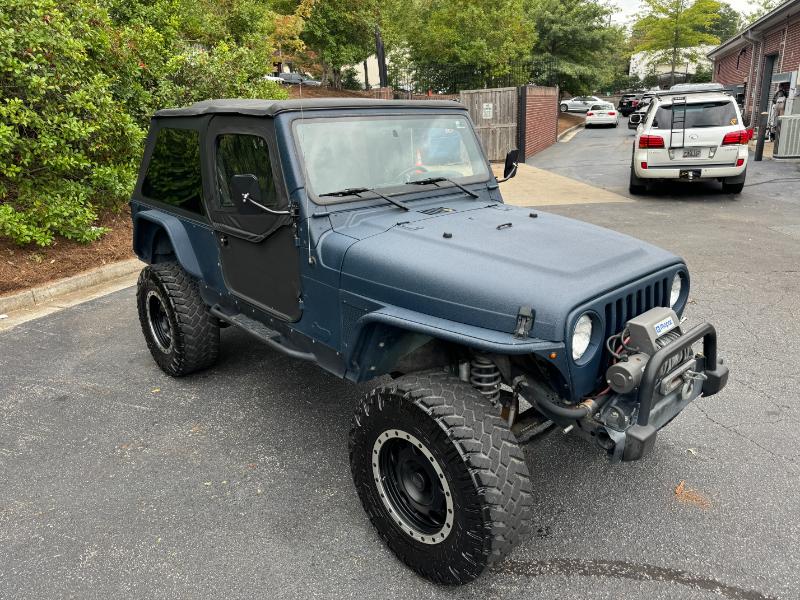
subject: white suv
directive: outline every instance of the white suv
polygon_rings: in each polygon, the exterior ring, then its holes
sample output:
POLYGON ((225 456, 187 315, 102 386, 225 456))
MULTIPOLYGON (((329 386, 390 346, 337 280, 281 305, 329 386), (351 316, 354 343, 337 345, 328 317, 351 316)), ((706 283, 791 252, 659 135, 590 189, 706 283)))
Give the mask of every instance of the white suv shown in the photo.
POLYGON ((748 156, 748 143, 752 134, 744 127, 739 108, 733 97, 724 92, 698 91, 664 91, 656 95, 637 127, 632 159, 629 190, 633 194, 644 193, 651 181, 661 179, 678 179, 690 181, 701 179, 716 179, 722 182, 723 191, 736 194, 741 192, 745 181, 748 156))

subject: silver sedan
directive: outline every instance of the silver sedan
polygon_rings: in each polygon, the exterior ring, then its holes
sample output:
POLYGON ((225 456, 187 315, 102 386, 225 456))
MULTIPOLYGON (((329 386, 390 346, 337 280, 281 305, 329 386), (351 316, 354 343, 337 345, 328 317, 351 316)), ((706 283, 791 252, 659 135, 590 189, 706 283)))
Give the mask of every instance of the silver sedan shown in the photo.
POLYGON ((604 102, 595 96, 578 96, 569 99, 561 100, 560 105, 560 112, 586 112, 590 109, 592 105, 604 102))

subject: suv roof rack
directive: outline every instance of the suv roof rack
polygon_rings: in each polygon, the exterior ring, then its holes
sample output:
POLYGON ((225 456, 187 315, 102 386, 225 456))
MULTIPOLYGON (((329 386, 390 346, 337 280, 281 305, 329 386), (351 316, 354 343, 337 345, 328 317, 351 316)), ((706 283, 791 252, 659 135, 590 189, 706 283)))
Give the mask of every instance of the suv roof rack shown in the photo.
POLYGON ((683 96, 699 94, 718 94, 731 95, 730 92, 722 88, 718 89, 709 89, 687 90, 670 90, 655 92, 655 95, 660 98, 666 96, 683 96))

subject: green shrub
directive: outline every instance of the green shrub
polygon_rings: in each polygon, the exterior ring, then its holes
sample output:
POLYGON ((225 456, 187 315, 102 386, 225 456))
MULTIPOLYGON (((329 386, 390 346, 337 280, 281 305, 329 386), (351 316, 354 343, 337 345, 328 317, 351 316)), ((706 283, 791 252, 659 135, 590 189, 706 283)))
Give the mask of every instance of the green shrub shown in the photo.
POLYGON ((19 243, 50 244, 56 234, 80 241, 89 241, 102 235, 103 230, 93 226, 98 208, 118 206, 125 198, 135 175, 135 150, 141 146, 143 131, 112 92, 113 81, 106 69, 115 63, 111 42, 111 24, 104 12, 89 2, 75 1, 60 3, 49 0, 4 0, 5 8, 0 14, 0 86, 3 90, 0 113, 0 233, 19 243))
POLYGON ((258 13, 268 22, 263 4, 234 0, 229 12, 199 0, 61 0, 4 0, 0 20, 0 235, 22 244, 50 245, 57 235, 84 242, 95 240, 105 232, 95 224, 100 213, 121 208, 128 199, 135 179, 148 120, 156 109, 187 104, 201 99, 225 97, 286 98, 286 92, 262 76, 271 71, 272 51, 264 41, 264 24, 257 39, 246 40, 240 31, 242 18, 258 13), (200 31, 205 32, 201 43, 185 41, 200 31))

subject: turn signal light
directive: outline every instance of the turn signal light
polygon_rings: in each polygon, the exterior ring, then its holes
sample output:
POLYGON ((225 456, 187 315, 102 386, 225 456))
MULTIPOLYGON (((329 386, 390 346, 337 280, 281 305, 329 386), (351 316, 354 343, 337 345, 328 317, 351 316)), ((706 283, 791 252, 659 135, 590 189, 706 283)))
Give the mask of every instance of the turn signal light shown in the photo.
POLYGON ((610 116, 615 116, 616 114, 616 112, 614 111, 609 111, 607 114, 610 116))
POLYGON ((592 116, 595 114, 592 112, 588 112, 587 111, 586 116, 592 116))
POLYGON ((750 136, 746 130, 740 130, 728 133, 723 137, 722 145, 745 145, 749 142, 750 136))
POLYGON ((641 149, 665 148, 664 140, 661 136, 651 135, 642 135, 639 139, 639 143, 638 147, 641 149))
POLYGON ((743 158, 739 158, 738 160, 737 158, 736 166, 739 167, 743 165, 744 164, 744 160, 743 158))

